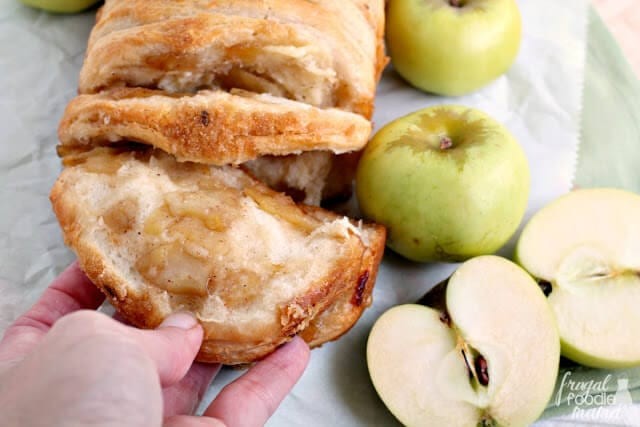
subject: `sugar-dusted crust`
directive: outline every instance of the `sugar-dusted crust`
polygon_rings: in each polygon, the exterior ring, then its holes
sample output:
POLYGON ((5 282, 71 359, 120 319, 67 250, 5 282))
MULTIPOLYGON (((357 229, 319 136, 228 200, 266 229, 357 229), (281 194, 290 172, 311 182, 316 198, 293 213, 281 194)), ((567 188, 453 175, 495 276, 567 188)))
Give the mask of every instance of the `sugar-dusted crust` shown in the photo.
POLYGON ((192 91, 200 88, 233 87, 285 97, 321 107, 336 107, 371 118, 377 77, 386 62, 383 45, 384 19, 384 0, 326 0, 320 1, 296 0, 224 0, 179 2, 168 0, 107 0, 100 12, 90 38, 85 62, 80 77, 80 93, 91 93, 117 86, 160 88, 171 91, 192 91))
POLYGON ((96 94, 78 96, 68 104, 59 127, 59 137, 63 149, 128 141, 134 141, 152 145, 174 155, 180 160, 220 165, 241 163, 265 155, 285 155, 314 150, 327 150, 338 153, 360 150, 366 143, 371 130, 371 123, 359 115, 335 109, 319 109, 302 103, 285 100, 268 95, 257 95, 242 91, 202 91, 195 94, 171 94, 160 91, 138 88, 119 88, 96 94))
MULTIPOLYGON (((266 355, 296 334, 302 333, 314 346, 335 338, 349 329, 368 304, 384 241, 384 230, 378 226, 351 224, 345 219, 319 208, 296 206, 286 197, 267 188, 237 168, 182 164, 158 152, 99 149, 92 152, 65 159, 67 165, 51 191, 51 201, 63 231, 66 243, 76 252, 81 267, 129 322, 140 327, 151 328, 157 326, 171 311, 192 310, 205 328, 205 339, 198 357, 201 361, 235 364, 252 362, 266 355), (232 220, 215 233, 229 251, 217 253, 206 262, 211 269, 205 294, 177 293, 157 285, 136 270, 140 257, 157 247, 156 237, 147 237, 146 223, 168 193, 184 192, 203 194, 216 203, 217 193, 206 193, 211 188, 221 189, 232 198, 223 200, 212 213, 232 220), (267 228, 280 228, 289 245, 304 249, 280 255, 284 264, 270 264, 275 245, 261 252, 249 243, 262 238, 251 225, 263 221, 267 228), (122 210, 115 210, 117 227, 113 228, 109 212, 124 200, 133 200, 136 206, 124 222, 122 210), (237 265, 265 281, 257 281, 230 272, 237 265), (248 235, 242 247, 232 247, 234 240, 246 225, 248 235), (224 277, 224 283, 211 282, 212 275, 224 277), (315 331, 325 332, 304 333, 311 322, 315 331), (261 195, 259 200, 252 195, 256 191, 261 195), (370 278, 363 282, 365 273, 370 278)), ((194 242, 182 239, 183 247, 194 242)), ((204 241, 211 236, 202 235, 200 240, 204 241)), ((264 245, 273 244, 266 239, 264 245)))

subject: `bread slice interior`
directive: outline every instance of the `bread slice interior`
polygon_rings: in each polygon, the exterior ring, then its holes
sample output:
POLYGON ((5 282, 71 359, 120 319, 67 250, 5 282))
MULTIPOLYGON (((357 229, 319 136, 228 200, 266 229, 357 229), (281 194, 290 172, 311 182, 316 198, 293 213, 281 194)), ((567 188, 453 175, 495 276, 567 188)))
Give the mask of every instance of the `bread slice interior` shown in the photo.
POLYGON ((319 208, 296 204, 288 197, 272 190, 239 168, 231 166, 214 166, 178 161, 163 152, 146 147, 134 149, 98 147, 90 151, 66 156, 64 169, 51 192, 51 200, 68 245, 76 252, 82 268, 129 322, 141 327, 156 327, 169 313, 186 310, 194 313, 205 329, 205 339, 198 360, 236 365, 257 360, 311 325, 311 331, 304 335, 314 346, 335 338, 350 328, 370 300, 371 290, 384 245, 384 229, 378 226, 358 223, 319 208), (317 328, 325 323, 333 326, 317 328))

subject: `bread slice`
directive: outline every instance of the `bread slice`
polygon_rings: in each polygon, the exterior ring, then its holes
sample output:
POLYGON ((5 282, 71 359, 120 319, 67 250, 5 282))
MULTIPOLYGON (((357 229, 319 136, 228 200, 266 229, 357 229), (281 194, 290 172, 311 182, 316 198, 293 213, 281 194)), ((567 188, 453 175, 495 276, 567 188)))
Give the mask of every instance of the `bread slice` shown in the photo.
POLYGON ((191 92, 199 89, 238 88, 258 93, 266 93, 320 107, 335 107, 371 118, 377 77, 385 59, 383 52, 384 0, 327 0, 319 1, 297 0, 227 0, 178 2, 171 0, 108 0, 100 11, 89 41, 86 57, 80 77, 80 93, 93 93, 118 86, 157 88, 172 92, 191 92))
POLYGON ((310 325, 318 331, 305 336, 314 345, 333 339, 350 328, 370 300, 370 292, 384 245, 384 228, 374 225, 364 225, 321 209, 295 204, 287 197, 270 189, 240 169, 230 166, 219 167, 177 162, 173 157, 156 150, 120 150, 112 148, 98 148, 92 151, 64 158, 65 168, 51 191, 51 200, 67 243, 77 254, 81 267, 129 322, 140 327, 155 327, 171 312, 186 310, 193 312, 205 328, 205 339, 197 360, 230 364, 248 363, 263 357, 296 334, 303 333, 310 325))
POLYGON ((219 165, 243 163, 263 155, 279 155, 298 154, 303 151, 326 150, 337 154, 363 149, 371 132, 371 123, 359 115, 335 109, 322 109, 265 94, 255 94, 243 91, 201 91, 195 94, 178 94, 140 88, 119 88, 92 95, 81 95, 72 100, 67 107, 59 127, 59 138, 64 149, 131 141, 149 144, 176 156, 179 160, 219 165))
MULTIPOLYGON (((298 155, 276 156, 265 156, 240 164, 239 167, 256 179, 264 183, 274 190, 287 194, 294 202, 314 206, 327 205, 334 206, 336 202, 342 202, 349 199, 352 195, 352 187, 357 165, 361 152, 354 152, 337 155, 328 151, 309 151, 298 155)), ((58 146, 58 152, 60 156, 70 158, 92 150, 96 147, 89 146, 83 147, 58 146)), ((114 148, 121 149, 136 144, 117 144, 114 148)))

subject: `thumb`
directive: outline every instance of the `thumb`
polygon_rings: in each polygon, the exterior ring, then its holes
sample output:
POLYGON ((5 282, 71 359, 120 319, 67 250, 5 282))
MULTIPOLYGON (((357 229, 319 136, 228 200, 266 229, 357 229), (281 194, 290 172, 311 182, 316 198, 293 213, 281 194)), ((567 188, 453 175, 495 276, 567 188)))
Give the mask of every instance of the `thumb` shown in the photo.
POLYGON ((180 381, 185 375, 193 363, 203 339, 203 329, 194 317, 187 313, 176 313, 168 317, 154 330, 131 330, 136 340, 142 347, 150 358, 155 362, 162 387, 170 386, 180 381))

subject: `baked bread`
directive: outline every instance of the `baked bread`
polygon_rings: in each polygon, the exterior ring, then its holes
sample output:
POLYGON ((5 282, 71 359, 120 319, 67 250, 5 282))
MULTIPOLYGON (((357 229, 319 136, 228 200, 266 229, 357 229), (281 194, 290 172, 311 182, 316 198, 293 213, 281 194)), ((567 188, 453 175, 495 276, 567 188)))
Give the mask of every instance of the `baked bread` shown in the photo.
POLYGON ((300 334, 314 346, 338 337, 350 328, 370 301, 371 291, 384 245, 385 230, 380 226, 358 223, 319 208, 295 204, 286 196, 271 189, 234 166, 209 166, 193 163, 179 163, 171 156, 150 148, 140 149, 123 148, 101 148, 64 157, 65 168, 51 191, 51 200, 67 244, 76 252, 81 267, 128 321, 140 327, 154 328, 170 313, 182 310, 193 311, 205 329, 205 340, 198 356, 200 361, 236 364, 252 362, 266 355, 296 334, 300 334))
POLYGON ((377 77, 386 63, 383 46, 384 16, 384 0, 327 0, 319 1, 297 0, 223 0, 201 1, 149 0, 107 0, 99 13, 89 40, 86 58, 80 76, 80 93, 94 93, 116 86, 157 88, 171 92, 193 92, 201 88, 220 89, 238 88, 295 100, 322 108, 335 107, 371 118, 377 77))
MULTIPOLYGON (((248 173, 276 191, 286 193, 293 201, 319 207, 322 203, 330 205, 347 200, 351 197, 353 180, 360 152, 353 152, 340 155, 325 151, 309 151, 298 155, 276 156, 263 156, 238 166, 248 173)), ((96 147, 88 146, 75 147, 67 146, 58 146, 58 153, 60 157, 73 157, 92 150, 96 147)), ((126 149, 132 143, 118 144, 120 150, 126 149)))
POLYGON ((242 163, 264 155, 286 155, 315 150, 343 153, 362 149, 369 138, 376 83, 387 60, 383 48, 384 0, 325 0, 318 2, 303 0, 224 0, 202 1, 148 0, 107 0, 98 13, 96 24, 91 34, 79 82, 80 96, 69 104, 59 128, 60 144, 70 146, 137 141, 161 148, 179 159, 217 165, 242 163))
POLYGON ((318 206, 323 202, 330 205, 350 198, 352 194, 352 184, 360 152, 355 152, 337 155, 327 151, 312 151, 302 153, 298 155, 280 156, 264 156, 242 164, 241 167, 253 176, 277 191, 287 193, 294 201, 310 205, 318 206))
POLYGON ((142 327, 155 327, 172 311, 191 310, 205 328, 205 338, 197 360, 238 365, 258 360, 298 333, 314 347, 348 332, 369 303, 385 241, 384 227, 355 221, 311 205, 349 195, 356 163, 370 133, 375 86, 386 63, 383 46, 384 0, 192 0, 106 0, 91 35, 80 79, 79 96, 68 105, 59 128, 59 151, 65 168, 51 191, 51 200, 68 245, 76 252, 81 267, 129 323, 142 327))
POLYGON ((59 127, 59 137, 63 150, 133 141, 152 145, 174 155, 181 161, 191 161, 217 165, 238 164, 265 155, 284 155, 316 150, 326 150, 338 153, 360 150, 366 143, 371 130, 371 123, 361 116, 336 109, 322 109, 265 94, 258 94, 237 90, 228 93, 223 91, 201 91, 195 94, 178 94, 140 88, 118 88, 91 95, 79 95, 68 104, 59 127))
MULTIPOLYGON (((357 322, 365 308, 369 307, 372 302, 372 294, 377 275, 378 269, 384 250, 386 234, 383 227, 364 226, 362 229, 361 238, 368 249, 364 252, 362 261, 355 284, 355 288, 351 291, 344 292, 326 309, 310 322, 308 327, 301 331, 300 335, 312 348, 319 346, 328 341, 337 339, 347 332, 357 322)), ((314 210, 316 217, 326 220, 330 220, 331 215, 326 211, 314 210)))

